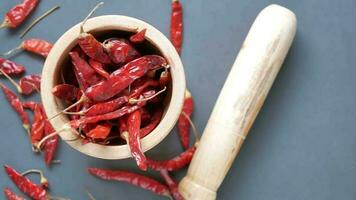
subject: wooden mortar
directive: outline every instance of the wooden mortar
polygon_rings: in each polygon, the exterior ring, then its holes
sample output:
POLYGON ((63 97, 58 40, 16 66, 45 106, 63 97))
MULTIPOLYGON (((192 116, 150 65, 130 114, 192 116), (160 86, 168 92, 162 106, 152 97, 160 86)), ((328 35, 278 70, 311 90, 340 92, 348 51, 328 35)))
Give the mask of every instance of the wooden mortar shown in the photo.
POLYGON ((223 180, 231 166, 245 139, 271 87, 291 45, 296 32, 296 26, 297 22, 294 13, 287 9, 277 5, 271 5, 266 8, 258 15, 249 32, 234 63, 214 108, 192 161, 187 174, 179 184, 179 190, 186 200, 211 200, 216 199, 216 193, 223 180))

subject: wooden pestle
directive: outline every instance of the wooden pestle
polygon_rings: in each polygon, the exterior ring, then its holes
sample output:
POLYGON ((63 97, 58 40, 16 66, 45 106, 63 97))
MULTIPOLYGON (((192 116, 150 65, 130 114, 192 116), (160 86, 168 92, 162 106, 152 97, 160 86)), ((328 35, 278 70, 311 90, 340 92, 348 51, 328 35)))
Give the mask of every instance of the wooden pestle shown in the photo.
POLYGON ((245 139, 271 87, 291 45, 296 32, 296 17, 292 11, 277 5, 270 5, 261 11, 252 26, 244 42, 219 96, 192 161, 187 174, 179 184, 179 191, 186 200, 211 200, 216 199, 216 193, 223 180, 231 166, 245 139))

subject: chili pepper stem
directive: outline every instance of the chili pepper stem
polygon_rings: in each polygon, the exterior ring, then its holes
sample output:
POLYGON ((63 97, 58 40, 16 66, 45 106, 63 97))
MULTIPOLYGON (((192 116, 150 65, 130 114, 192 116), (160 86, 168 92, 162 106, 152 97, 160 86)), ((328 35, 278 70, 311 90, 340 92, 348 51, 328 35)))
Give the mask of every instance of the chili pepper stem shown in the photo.
POLYGON ((104 2, 99 2, 92 10, 84 19, 81 24, 80 29, 80 33, 84 33, 84 29, 83 27, 86 22, 94 13, 98 8, 104 4, 104 2))
POLYGON ((16 88, 19 93, 22 93, 22 89, 21 88, 18 84, 19 83, 15 83, 17 82, 15 81, 6 73, 0 68, 0 73, 4 75, 16 88))
POLYGON ((41 170, 35 169, 31 169, 26 171, 20 174, 23 176, 25 176, 31 173, 36 173, 40 175, 40 183, 43 184, 47 184, 48 186, 48 180, 44 175, 44 174, 41 170))
POLYGON ((129 135, 128 131, 125 131, 120 134, 120 135, 122 139, 124 139, 127 143, 128 145, 129 139, 128 133, 129 135))
POLYGON ((4 28, 8 26, 8 24, 7 20, 4 20, 0 26, 0 29, 4 28))
POLYGON ((88 196, 90 200, 96 200, 94 196, 90 193, 88 189, 85 189, 88 196))
POLYGON ((36 92, 40 93, 40 90, 32 83, 28 81, 23 81, 25 82, 32 86, 36 91, 36 92))
POLYGON ((20 38, 23 38, 35 25, 50 14, 54 12, 56 10, 60 8, 60 7, 61 6, 57 5, 55 6, 49 10, 47 11, 39 17, 32 22, 25 30, 21 33, 20 38))
POLYGON ((155 94, 147 98, 139 99, 130 98, 128 102, 130 103, 128 104, 135 104, 139 102, 148 101, 154 98, 159 95, 165 91, 166 91, 167 87, 165 86, 164 88, 155 94))
POLYGON ((11 55, 20 51, 23 49, 22 44, 17 47, 12 49, 7 52, 0 54, 0 56, 6 57, 7 58, 11 55))
POLYGON ((50 200, 71 200, 66 198, 60 197, 52 196, 48 196, 50 200))
POLYGON ((80 99, 76 102, 63 110, 59 112, 53 116, 49 118, 48 117, 48 121, 49 121, 55 118, 61 114, 65 113, 66 112, 72 108, 80 104, 81 103, 85 102, 87 99, 85 96, 86 95, 82 95, 80 99))
POLYGON ((61 113, 69 115, 84 115, 84 111, 74 112, 68 112, 64 111, 61 113))
POLYGON ((191 126, 192 127, 194 136, 195 136, 196 142, 199 142, 200 140, 200 138, 197 130, 195 125, 192 121, 190 117, 183 111, 181 114, 187 119, 191 126))

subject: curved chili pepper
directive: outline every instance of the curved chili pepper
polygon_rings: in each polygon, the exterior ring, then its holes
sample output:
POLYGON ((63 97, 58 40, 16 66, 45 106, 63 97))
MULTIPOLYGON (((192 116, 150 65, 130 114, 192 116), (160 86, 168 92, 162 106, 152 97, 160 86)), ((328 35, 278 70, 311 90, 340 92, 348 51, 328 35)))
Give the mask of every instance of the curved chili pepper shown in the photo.
POLYGON ((126 106, 119 109, 115 111, 101 115, 95 116, 83 117, 79 119, 75 120, 71 120, 69 124, 72 128, 78 128, 82 125, 86 124, 95 123, 99 121, 115 119, 130 113, 140 108, 140 106, 136 105, 132 106, 126 106))
POLYGON ((107 138, 107 137, 110 133, 112 126, 110 123, 102 123, 100 124, 99 124, 93 129, 89 131, 86 135, 91 138, 96 139, 103 139, 107 138))
POLYGON ((180 53, 182 44, 183 34, 183 9, 181 4, 179 0, 172 0, 172 9, 171 16, 170 33, 170 37, 173 45, 176 49, 178 53, 180 53))
POLYGON ((22 104, 20 100, 14 92, 13 92, 4 85, 2 84, 0 84, 0 86, 6 98, 14 110, 17 112, 21 119, 24 127, 29 134, 30 132, 30 122, 29 118, 27 114, 24 110, 22 106, 22 104))
POLYGON ((47 57, 49 53, 53 46, 53 44, 47 41, 43 40, 44 39, 30 38, 32 39, 27 39, 23 41, 21 45, 22 49, 23 49, 27 51, 41 56, 45 58, 47 57))
POLYGON ((140 54, 127 40, 123 39, 111 38, 113 39, 106 40, 104 43, 104 47, 112 62, 115 64, 120 66, 125 64, 139 57, 141 55, 140 54))
POLYGON ((172 178, 169 174, 170 173, 166 170, 160 170, 160 174, 164 179, 169 188, 170 192, 173 197, 174 200, 184 200, 184 199, 181 195, 178 190, 178 186, 177 184, 172 178))
POLYGON ((72 85, 68 84, 58 84, 60 85, 56 85, 52 90, 52 94, 58 98, 65 101, 71 101, 75 100, 80 92, 80 90, 76 87, 72 85))
POLYGON ((20 196, 19 196, 15 193, 9 188, 5 187, 7 188, 4 188, 4 194, 7 200, 25 200, 25 198, 24 198, 20 196))
POLYGON ((189 119, 186 118, 190 118, 192 114, 194 108, 193 101, 191 94, 187 89, 185 93, 185 98, 183 106, 182 113, 179 117, 178 122, 178 130, 180 137, 181 143, 183 147, 183 148, 187 149, 189 146, 190 139, 189 135, 190 127, 189 119))
POLYGON ((43 109, 41 104, 37 104, 35 107, 34 112, 34 117, 33 122, 31 128, 31 140, 32 144, 36 144, 38 142, 44 137, 45 125, 45 118, 43 115, 43 109))
POLYGON ((15 28, 23 22, 31 12, 35 9, 39 2, 39 0, 23 0, 23 2, 22 3, 17 5, 12 8, 7 12, 4 20, 0 28, 6 27, 15 28))
POLYGON ((128 130, 128 142, 131 152, 132 157, 135 159, 138 166, 141 170, 147 170, 147 161, 146 157, 142 151, 140 141, 140 132, 141 118, 141 114, 140 110, 137 110, 133 112, 128 116, 127 124, 128 130))
POLYGON ((90 87, 85 91, 85 96, 91 100, 95 102, 104 101, 114 96, 119 93, 126 88, 133 82, 137 79, 143 76, 150 70, 154 70, 167 65, 166 61, 163 57, 155 55, 147 55, 132 61, 127 64, 121 68, 112 73, 108 79, 90 87))
POLYGON ((40 89, 41 80, 41 76, 39 75, 27 75, 23 77, 22 77, 19 82, 19 85, 21 89, 23 94, 28 95, 35 91, 39 91, 40 89))
POLYGON ((184 167, 190 163, 194 154, 196 150, 196 147, 192 146, 194 147, 191 147, 179 155, 173 158, 173 159, 162 161, 157 161, 149 159, 147 159, 147 162, 150 168, 151 168, 158 171, 162 170, 175 171, 184 167))
POLYGON ((46 190, 39 186, 33 183, 27 178, 23 176, 15 170, 9 166, 8 165, 4 165, 5 170, 8 175, 10 178, 20 190, 32 198, 38 200, 47 200, 47 194, 46 190))
POLYGON ((149 124, 142 128, 141 127, 140 134, 140 138, 142 138, 146 136, 154 130, 157 126, 161 120, 161 118, 163 114, 162 110, 161 109, 157 109, 154 113, 149 124))
POLYGON ((89 63, 92 68, 100 75, 107 79, 109 78, 110 74, 106 71, 104 69, 104 65, 101 63, 93 59, 89 59, 89 63))
POLYGON ((144 29, 136 33, 129 38, 130 42, 137 43, 142 43, 145 39, 146 29, 144 29))
POLYGON ((6 73, 6 74, 11 75, 20 74, 26 71, 25 67, 12 61, 5 59, 0 57, 0 69, 6 73))
POLYGON ((92 175, 102 179, 105 180, 110 180, 119 181, 131 184, 135 186, 137 186, 143 189, 148 190, 156 194, 164 196, 171 197, 169 191, 169 189, 163 184, 149 177, 134 173, 126 171, 120 170, 107 170, 96 168, 87 168, 88 172, 92 175))
POLYGON ((123 96, 107 102, 104 102, 95 104, 89 108, 82 111, 85 116, 93 116, 105 114, 111 112, 112 112, 118 109, 123 105, 128 102, 128 98, 127 96, 123 96))
MULTIPOLYGON (((44 144, 44 156, 45 162, 47 166, 51 165, 53 159, 59 142, 59 137, 60 136, 56 135, 46 140, 46 142, 44 144)), ((54 132, 55 131, 50 122, 46 121, 45 122, 45 131, 44 131, 46 136, 54 132)))

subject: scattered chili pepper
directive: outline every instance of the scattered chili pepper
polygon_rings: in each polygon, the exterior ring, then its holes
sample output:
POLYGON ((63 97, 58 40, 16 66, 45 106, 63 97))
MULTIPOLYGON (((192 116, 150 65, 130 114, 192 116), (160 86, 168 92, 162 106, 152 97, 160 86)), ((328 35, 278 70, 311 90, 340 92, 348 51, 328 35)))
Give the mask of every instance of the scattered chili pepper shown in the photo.
POLYGON ((89 133, 85 134, 89 137, 95 139, 103 139, 107 138, 110 133, 112 126, 110 123, 102 123, 100 124, 99 124, 93 129, 89 131, 89 133))
POLYGON ((160 121, 163 114, 162 109, 157 109, 152 116, 150 123, 144 127, 140 130, 140 138, 142 138, 146 136, 150 133, 156 128, 160 121))
POLYGON ((137 186, 150 191, 156 194, 164 196, 171 197, 169 190, 165 185, 149 177, 134 173, 121 170, 107 170, 95 168, 89 168, 87 169, 90 174, 95 176, 104 180, 110 180, 119 181, 131 184, 135 186, 137 186))
POLYGON ((14 92, 13 92, 4 85, 2 84, 0 84, 0 86, 6 98, 14 110, 17 112, 21 119, 23 124, 23 126, 27 132, 28 133, 30 133, 30 122, 29 118, 27 114, 24 110, 22 106, 22 104, 20 100, 14 92))
POLYGON ((193 146, 186 150, 184 152, 177 156, 172 159, 163 161, 157 161, 149 159, 147 159, 147 162, 150 168, 151 168, 158 171, 162 170, 175 171, 184 167, 190 163, 193 156, 197 147, 193 146))
POLYGON ((106 71, 104 69, 104 65, 101 63, 93 59, 89 59, 89 63, 92 68, 100 75, 107 79, 109 78, 110 74, 106 71))
POLYGON ((178 190, 178 186, 177 184, 172 178, 169 174, 170 173, 166 170, 160 170, 160 174, 164 179, 169 188, 170 192, 174 199, 175 200, 184 200, 184 199, 181 195, 178 190))
POLYGON ((142 30, 136 33, 129 38, 130 42, 137 43, 142 43, 145 39, 146 29, 142 29, 142 30))
POLYGON ((39 93, 41 81, 41 76, 39 75, 27 75, 23 77, 22 77, 19 82, 19 85, 22 91, 22 94, 28 95, 35 91, 38 91, 39 93))
POLYGON ((15 193, 9 188, 5 187, 7 188, 4 188, 4 194, 7 200, 25 200, 25 198, 24 198, 20 196, 19 196, 15 193))
POLYGON ((8 175, 10 178, 21 191, 28 195, 32 198, 38 200, 47 200, 47 194, 46 190, 39 186, 33 183, 27 178, 23 176, 15 170, 9 166, 8 165, 4 165, 5 170, 8 175))
POLYGON ((172 11, 171 16, 170 33, 170 37, 173 45, 176 49, 178 53, 180 53, 182 44, 183 36, 183 9, 181 4, 179 0, 172 0, 172 11))
POLYGON ((187 149, 189 147, 190 137, 189 139, 190 124, 189 119, 186 119, 191 117, 193 110, 194 107, 192 98, 191 93, 187 90, 186 89, 185 96, 182 112, 178 120, 178 130, 180 137, 181 143, 183 147, 183 148, 187 149))
POLYGON ((58 84, 60 85, 56 85, 52 90, 52 94, 58 98, 65 101, 71 101, 75 100, 80 92, 79 89, 72 85, 68 84, 58 84))
POLYGON ((25 176, 32 173, 35 173, 40 175, 40 182, 41 186, 45 189, 49 188, 49 184, 48 180, 44 175, 44 174, 41 170, 35 169, 31 169, 26 171, 20 174, 23 176, 25 176))
POLYGON ((167 65, 166 61, 163 57, 155 55, 148 55, 139 58, 130 62, 121 68, 117 70, 110 75, 109 79, 100 82, 88 88, 85 92, 85 96, 91 100, 95 102, 104 101, 114 96, 119 93, 137 79, 141 77, 147 73, 147 71, 157 69, 167 65))
MULTIPOLYGON (((12 61, 5 59, 0 57, 0 69, 4 72, 9 75, 15 75, 20 74, 26 71, 25 67, 12 61)), ((0 75, 2 73, 1 71, 0 75)))
MULTIPOLYGON (((45 162, 47 166, 51 165, 53 159, 59 142, 59 137, 60 136, 56 135, 46 140, 46 141, 44 145, 44 156, 45 162)), ((47 136, 54 132, 55 131, 50 122, 46 121, 45 124, 45 135, 47 136)))
POLYGON ((27 39, 22 42, 19 46, 1 55, 5 56, 9 56, 18 51, 23 50, 30 52, 43 57, 46 58, 48 55, 53 46, 53 44, 42 39, 32 38, 31 39, 27 39))
POLYGON ((23 0, 22 3, 15 6, 9 10, 6 14, 5 18, 3 22, 0 26, 0 29, 5 27, 14 28, 15 28, 21 24, 36 7, 38 5, 39 1, 37 0, 23 0))
POLYGON ((45 120, 43 114, 43 109, 41 104, 37 104, 35 107, 34 112, 34 117, 33 122, 31 128, 31 140, 32 144, 34 144, 38 142, 44 137, 45 125, 45 120))

